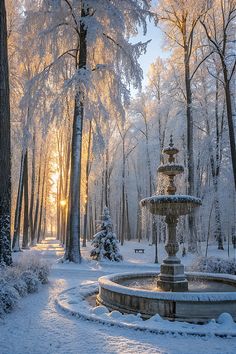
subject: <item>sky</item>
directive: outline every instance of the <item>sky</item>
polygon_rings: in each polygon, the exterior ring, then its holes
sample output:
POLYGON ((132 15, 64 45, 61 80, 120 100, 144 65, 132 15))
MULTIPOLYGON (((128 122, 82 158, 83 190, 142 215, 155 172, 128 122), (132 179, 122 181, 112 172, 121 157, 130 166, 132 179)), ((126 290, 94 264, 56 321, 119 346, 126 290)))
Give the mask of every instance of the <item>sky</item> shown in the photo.
POLYGON ((165 58, 169 55, 168 54, 167 52, 163 50, 163 34, 159 28, 154 25, 153 21, 149 22, 148 20, 147 27, 147 32, 145 36, 143 34, 141 30, 140 31, 139 35, 133 39, 133 43, 140 41, 144 42, 150 40, 151 38, 151 42, 148 45, 146 54, 144 54, 139 58, 139 62, 142 68, 143 72, 144 79, 143 80, 143 87, 145 87, 146 86, 148 82, 147 77, 148 70, 150 65, 154 62, 157 57, 165 58))

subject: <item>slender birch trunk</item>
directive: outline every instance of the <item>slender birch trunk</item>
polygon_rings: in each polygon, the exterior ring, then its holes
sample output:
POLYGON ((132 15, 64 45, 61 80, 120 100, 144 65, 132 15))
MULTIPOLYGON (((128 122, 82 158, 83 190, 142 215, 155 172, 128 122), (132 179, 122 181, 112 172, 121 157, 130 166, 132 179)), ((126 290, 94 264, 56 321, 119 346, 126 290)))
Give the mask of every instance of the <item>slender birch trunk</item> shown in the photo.
POLYGON ((44 202, 45 186, 46 178, 47 164, 47 160, 45 155, 44 171, 43 172, 42 188, 41 195, 40 205, 39 218, 39 220, 37 234, 37 243, 41 242, 42 241, 42 237, 41 233, 42 229, 42 225, 43 209, 44 202))
POLYGON ((24 205, 24 212, 23 231, 22 249, 27 249, 29 245, 29 206, 28 183, 28 149, 26 149, 24 161, 24 165, 23 182, 24 205))
POLYGON ((34 199, 35 189, 35 163, 36 155, 35 151, 36 147, 36 137, 35 126, 34 129, 33 137, 32 156, 32 163, 31 183, 31 191, 30 202, 29 217, 30 235, 31 241, 31 245, 33 242, 33 230, 34 226, 33 219, 34 199))
POLYGON ((24 163, 25 153, 23 149, 21 156, 20 171, 20 172, 17 197, 15 214, 14 223, 14 231, 13 238, 12 249, 15 253, 20 251, 20 229, 21 217, 23 190, 23 183, 24 163))
POLYGON ((88 143, 87 154, 86 173, 85 179, 86 187, 86 199, 85 204, 84 223, 83 238, 83 242, 82 246, 85 247, 86 247, 87 232, 88 216, 88 200, 89 186, 89 182, 90 164, 90 151, 91 147, 92 129, 92 122, 90 119, 89 128, 89 132, 88 143))

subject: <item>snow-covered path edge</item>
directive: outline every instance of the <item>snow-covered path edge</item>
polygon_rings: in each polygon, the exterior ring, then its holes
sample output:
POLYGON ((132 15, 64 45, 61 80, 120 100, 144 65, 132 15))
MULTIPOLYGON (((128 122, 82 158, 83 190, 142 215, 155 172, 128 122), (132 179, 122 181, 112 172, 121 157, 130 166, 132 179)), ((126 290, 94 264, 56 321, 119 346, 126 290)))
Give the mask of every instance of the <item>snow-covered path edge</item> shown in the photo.
MULTIPOLYGON (((196 336, 205 337, 214 336, 224 338, 236 337, 236 324, 232 323, 230 327, 224 328, 227 323, 220 325, 213 320, 207 324, 203 325, 196 325, 183 322, 173 322, 161 319, 157 314, 157 322, 154 320, 143 321, 140 316, 130 315, 120 315, 118 318, 112 319, 112 313, 108 314, 108 311, 103 305, 96 308, 91 307, 86 300, 87 297, 98 293, 98 286, 97 282, 90 286, 75 287, 65 290, 59 294, 55 300, 57 306, 64 312, 74 317, 88 321, 96 322, 105 325, 128 329, 130 330, 143 331, 160 335, 167 334, 185 336, 196 336), (136 323, 126 323, 130 318, 136 323), (168 328, 160 328, 162 327, 170 327, 168 328), (111 318, 107 317, 111 315, 111 318)), ((113 312, 117 317, 118 310, 113 312)))

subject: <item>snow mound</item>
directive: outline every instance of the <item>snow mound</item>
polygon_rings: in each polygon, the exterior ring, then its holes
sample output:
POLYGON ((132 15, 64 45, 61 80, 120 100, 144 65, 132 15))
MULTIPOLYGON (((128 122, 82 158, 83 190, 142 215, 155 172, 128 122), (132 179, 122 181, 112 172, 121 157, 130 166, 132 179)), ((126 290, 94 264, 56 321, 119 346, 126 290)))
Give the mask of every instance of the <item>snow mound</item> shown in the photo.
POLYGON ((213 319, 206 324, 201 325, 188 323, 187 322, 169 321, 164 319, 158 314, 147 320, 143 320, 140 314, 123 314, 115 310, 111 312, 104 306, 92 307, 86 299, 88 296, 95 295, 98 291, 98 283, 95 284, 91 284, 91 288, 87 285, 76 288, 69 289, 61 293, 56 300, 56 302, 60 309, 72 315, 86 320, 98 322, 104 324, 137 330, 146 331, 159 334, 190 335, 205 337, 215 335, 223 338, 228 337, 236 337, 236 324, 229 313, 223 313, 218 317, 217 321, 213 319), (77 303, 74 302, 75 298, 77 299, 77 303))
POLYGON ((223 313, 218 317, 217 322, 217 323, 225 325, 230 325, 234 324, 234 322, 232 316, 228 313, 223 313))
POLYGON ((104 306, 96 306, 95 308, 91 309, 91 313, 92 313, 99 316, 99 315, 108 314, 109 312, 109 310, 104 306))

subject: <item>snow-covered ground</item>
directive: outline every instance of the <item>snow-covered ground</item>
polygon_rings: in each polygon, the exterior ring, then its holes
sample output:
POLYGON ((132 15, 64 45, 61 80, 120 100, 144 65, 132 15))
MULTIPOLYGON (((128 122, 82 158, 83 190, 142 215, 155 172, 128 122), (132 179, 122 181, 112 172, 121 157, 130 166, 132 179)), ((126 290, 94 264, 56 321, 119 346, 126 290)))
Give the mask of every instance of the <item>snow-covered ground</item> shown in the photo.
MULTIPOLYGON (((64 252, 55 241, 49 240, 44 244, 40 245, 32 251, 23 252, 35 252, 35 256, 44 258, 53 264, 49 284, 42 287, 39 293, 28 296, 21 300, 19 308, 7 316, 0 323, 0 354, 82 354, 93 353, 104 354, 109 353, 116 354, 136 353, 149 354, 160 353, 185 354, 198 353, 217 354, 232 354, 236 352, 236 338, 200 337, 173 335, 166 334, 162 335, 114 326, 109 326, 72 317, 64 312, 56 305, 55 300, 58 294, 67 289, 82 284, 89 284, 102 275, 124 271, 137 271, 152 270, 158 267, 153 263, 154 257, 154 247, 146 243, 141 245, 133 242, 126 243, 121 249, 124 259, 123 263, 98 263, 86 260, 81 265, 69 264, 57 264, 56 261, 64 252), (144 254, 134 253, 134 249, 139 247, 145 249, 144 254)), ((191 264, 192 257, 188 256, 183 258, 185 264, 191 264)), ((87 258, 90 246, 82 250, 83 256, 87 258)), ((215 255, 219 252, 211 246, 209 255, 215 255)), ((164 254, 164 250, 160 249, 159 254, 161 260, 164 254)))

